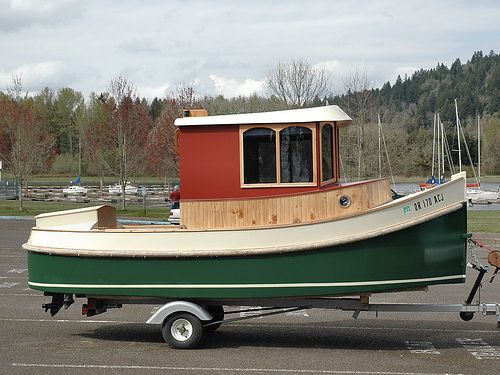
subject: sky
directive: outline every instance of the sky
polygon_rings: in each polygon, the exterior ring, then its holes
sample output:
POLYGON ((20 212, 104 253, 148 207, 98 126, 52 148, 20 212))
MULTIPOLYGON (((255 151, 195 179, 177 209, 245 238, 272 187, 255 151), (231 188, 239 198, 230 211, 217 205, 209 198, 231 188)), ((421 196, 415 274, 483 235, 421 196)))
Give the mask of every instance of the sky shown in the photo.
POLYGON ((56 90, 67 87, 79 91, 85 96, 106 91, 111 81, 120 76, 126 78, 137 90, 139 96, 151 100, 174 92, 179 85, 194 84, 198 94, 219 95, 229 97, 268 94, 264 85, 266 74, 280 64, 303 59, 315 67, 323 67, 331 73, 334 94, 343 93, 343 82, 350 74, 366 73, 375 88, 421 69, 431 69, 442 63, 449 67, 458 58, 465 64, 476 51, 500 53, 500 0, 407 0, 403 1, 383 0, 228 0, 0 0, 0 91, 13 87, 13 77, 21 76, 24 90, 33 95, 47 87, 56 90))

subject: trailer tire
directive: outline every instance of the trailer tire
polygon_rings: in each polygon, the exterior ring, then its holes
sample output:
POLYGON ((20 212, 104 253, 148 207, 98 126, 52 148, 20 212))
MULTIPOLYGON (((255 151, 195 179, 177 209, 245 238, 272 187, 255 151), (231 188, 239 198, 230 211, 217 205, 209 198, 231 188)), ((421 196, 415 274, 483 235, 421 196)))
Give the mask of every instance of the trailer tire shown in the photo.
POLYGON ((186 312, 178 312, 170 315, 165 318, 162 328, 162 334, 164 339, 171 348, 176 349, 187 349, 194 348, 199 342, 203 333, 203 327, 201 321, 195 316, 186 312))
MULTIPOLYGON (((206 323, 209 323, 217 321, 222 321, 224 318, 224 310, 222 305, 211 305, 206 307, 207 312, 211 315, 213 316, 213 320, 212 320, 206 323)), ((222 322, 221 323, 213 324, 208 326, 204 326, 204 330, 207 332, 212 332, 219 328, 221 326, 222 322)))

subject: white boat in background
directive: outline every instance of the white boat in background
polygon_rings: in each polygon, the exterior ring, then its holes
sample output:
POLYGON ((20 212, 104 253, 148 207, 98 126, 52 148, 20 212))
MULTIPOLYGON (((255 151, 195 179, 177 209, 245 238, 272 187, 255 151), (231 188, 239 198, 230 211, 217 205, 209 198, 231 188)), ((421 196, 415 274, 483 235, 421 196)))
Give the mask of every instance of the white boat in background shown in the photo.
MULTIPOLYGON (((110 185, 108 189, 110 194, 121 194, 122 192, 122 185, 117 183, 118 184, 112 185, 110 185)), ((136 194, 138 190, 138 188, 128 183, 127 183, 125 187, 125 194, 136 194)))
POLYGON ((72 185, 63 189, 63 194, 71 195, 72 194, 84 195, 87 194, 88 189, 84 187, 77 185, 72 185))
POLYGON ((480 203, 491 203, 495 201, 499 200, 499 193, 495 191, 484 190, 480 187, 476 187, 472 188, 467 188, 467 199, 469 204, 480 203))
POLYGON ((458 108, 456 98, 455 101, 458 143, 459 161, 459 170, 462 171, 461 162, 461 150, 460 146, 461 142, 461 134, 467 154, 474 176, 475 183, 467 183, 466 188, 467 200, 470 206, 476 203, 491 203, 499 200, 499 191, 485 190, 481 185, 481 153, 480 128, 479 115, 478 118, 478 146, 477 144, 478 152, 478 171, 477 175, 464 135, 461 125, 458 113, 458 108))

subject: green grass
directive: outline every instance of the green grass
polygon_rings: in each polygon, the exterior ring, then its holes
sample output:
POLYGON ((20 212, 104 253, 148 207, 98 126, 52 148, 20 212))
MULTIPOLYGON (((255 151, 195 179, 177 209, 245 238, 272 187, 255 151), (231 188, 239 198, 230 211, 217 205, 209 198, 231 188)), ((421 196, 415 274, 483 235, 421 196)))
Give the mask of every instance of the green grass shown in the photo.
MULTIPOLYGON (((19 202, 14 200, 10 201, 4 200, 0 202, 0 216, 32 216, 47 212, 58 211, 93 206, 92 204, 81 204, 54 202, 48 202, 26 201, 23 202, 24 209, 23 213, 18 210, 19 202)), ((468 211, 468 232, 485 232, 500 233, 500 210, 491 210, 489 211, 468 211)), ((119 205, 113 205, 117 208, 117 217, 144 217, 153 218, 161 220, 167 220, 169 215, 169 209, 165 207, 153 206, 146 208, 146 214, 143 213, 143 207, 129 205, 124 212, 119 205)))
MULTIPOLYGON (((42 213, 58 211, 94 206, 96 204, 82 204, 53 202, 23 201, 23 206, 24 210, 20 213, 19 208, 19 202, 14 200, 0 200, 0 216, 34 216, 42 213)), ((144 215, 142 205, 138 206, 134 205, 128 205, 125 211, 121 210, 121 205, 113 205, 116 207, 117 217, 146 217, 167 220, 169 216, 169 207, 154 206, 146 207, 146 212, 144 215)))
POLYGON ((500 233, 500 210, 489 210, 487 211, 468 211, 468 232, 485 232, 500 233))

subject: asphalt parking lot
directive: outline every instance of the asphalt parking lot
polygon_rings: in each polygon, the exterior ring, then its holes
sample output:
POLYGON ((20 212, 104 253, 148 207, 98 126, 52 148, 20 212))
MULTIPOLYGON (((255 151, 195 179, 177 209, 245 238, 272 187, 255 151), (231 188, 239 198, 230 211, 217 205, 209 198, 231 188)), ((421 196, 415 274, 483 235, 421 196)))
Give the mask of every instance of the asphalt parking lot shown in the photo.
MULTIPOLYGON (((497 317, 477 315, 469 322, 462 321, 456 313, 382 313, 378 314, 362 312, 358 319, 352 319, 352 313, 315 309, 225 324, 215 332, 205 335, 197 350, 172 350, 163 340, 160 327, 144 324, 158 306, 146 305, 127 305, 90 318, 81 315, 82 299, 53 317, 43 311, 40 305, 51 301, 40 292, 28 289, 28 275, 25 251, 20 247, 28 238, 34 220, 0 220, 0 338, 2 349, 0 356, 0 374, 84 374, 93 373, 116 374, 377 374, 400 375, 443 374, 497 374, 500 370, 500 331, 497 327, 497 317)), ((450 303, 463 303, 475 278, 475 271, 469 269, 467 284, 431 287, 428 292, 417 292, 385 294, 371 298, 373 302, 450 303)), ((481 302, 500 302, 500 276, 493 283, 485 282, 481 290, 481 302)), ((486 246, 497 247, 495 237, 479 234, 476 238, 486 246)), ((480 260, 486 256, 485 250, 477 249, 480 260)))

